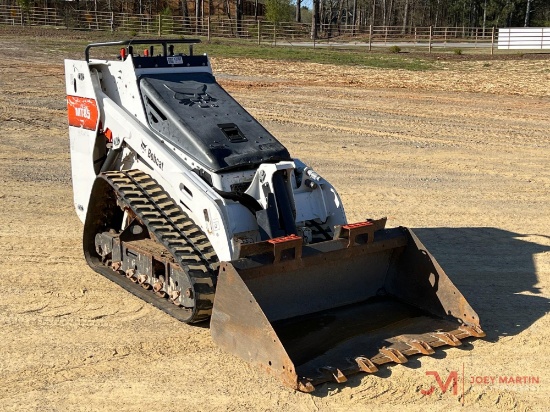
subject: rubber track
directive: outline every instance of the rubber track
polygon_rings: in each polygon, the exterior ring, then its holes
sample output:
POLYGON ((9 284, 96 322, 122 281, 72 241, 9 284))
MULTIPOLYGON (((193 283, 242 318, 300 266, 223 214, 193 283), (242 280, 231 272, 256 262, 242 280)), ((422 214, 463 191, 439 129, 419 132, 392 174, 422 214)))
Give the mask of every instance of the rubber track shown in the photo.
MULTIPOLYGON (((116 191, 120 200, 133 211, 160 243, 164 245, 171 254, 176 262, 183 268, 189 277, 194 290, 195 307, 187 320, 184 313, 189 313, 189 309, 181 308, 182 314, 176 318, 189 323, 205 321, 210 317, 214 301, 216 272, 218 264, 218 259, 212 246, 206 235, 170 197, 152 177, 140 170, 129 170, 125 171, 107 172, 101 175, 116 191)), ((147 299, 149 302, 173 316, 173 309, 168 312, 164 309, 167 300, 149 292, 155 299, 147 299)))

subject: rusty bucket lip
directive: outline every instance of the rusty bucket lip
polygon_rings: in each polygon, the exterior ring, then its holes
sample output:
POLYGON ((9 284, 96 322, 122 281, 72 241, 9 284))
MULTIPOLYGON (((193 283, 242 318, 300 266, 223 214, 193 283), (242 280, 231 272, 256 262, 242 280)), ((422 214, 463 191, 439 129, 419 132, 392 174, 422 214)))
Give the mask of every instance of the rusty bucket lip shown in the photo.
POLYGON ((409 347, 401 350, 394 347, 384 347, 379 349, 379 354, 370 358, 366 358, 359 356, 352 358, 348 358, 350 366, 346 368, 338 368, 330 366, 319 368, 318 375, 311 377, 302 377, 298 378, 297 384, 291 388, 302 392, 310 393, 315 391, 317 386, 326 383, 343 383, 347 381, 347 377, 358 373, 374 374, 379 371, 379 366, 393 364, 402 364, 407 362, 409 356, 420 355, 429 356, 437 352, 432 348, 449 346, 447 347, 453 347, 460 346, 463 340, 471 338, 482 338, 486 336, 484 331, 478 325, 462 325, 457 328, 448 332, 436 332, 419 335, 419 339, 412 339, 402 344, 409 347), (431 337, 432 341, 428 343, 421 338, 431 337), (422 353, 427 351, 432 353, 422 353))
MULTIPOLYGON (((444 319, 426 314, 416 314, 412 313, 412 317, 398 322, 401 326, 394 324, 370 331, 365 330, 355 338, 342 341, 343 346, 337 345, 328 350, 332 353, 321 354, 304 362, 299 360, 292 355, 292 345, 287 347, 288 342, 283 335, 278 335, 294 362, 298 362, 296 369, 298 376, 298 386, 293 388, 301 391, 310 392, 318 385, 329 382, 338 383, 344 383, 349 376, 360 373, 375 374, 383 365, 407 363, 410 357, 418 355, 427 356, 433 356, 439 347, 458 347, 462 345, 464 339, 485 337, 485 332, 477 325, 460 324, 453 318, 444 319), (361 341, 366 352, 361 353, 361 341), (346 353, 350 355, 343 358, 339 355, 346 353), (369 338, 373 342, 379 342, 373 345, 369 343, 369 338), (386 333, 395 330, 395 335, 386 333), (323 365, 318 368, 314 365, 323 365)), ((387 297, 385 303, 390 305, 403 304, 387 297)), ((280 330, 275 326, 276 331, 280 330)))

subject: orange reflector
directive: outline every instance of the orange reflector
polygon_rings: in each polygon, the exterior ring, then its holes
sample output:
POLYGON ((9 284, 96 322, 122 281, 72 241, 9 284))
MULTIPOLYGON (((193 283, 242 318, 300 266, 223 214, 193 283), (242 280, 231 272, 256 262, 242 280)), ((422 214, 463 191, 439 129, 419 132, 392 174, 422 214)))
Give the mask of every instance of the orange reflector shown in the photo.
POLYGON ((112 131, 108 128, 106 128, 104 132, 104 134, 106 137, 108 141, 108 142, 112 142, 112 131))

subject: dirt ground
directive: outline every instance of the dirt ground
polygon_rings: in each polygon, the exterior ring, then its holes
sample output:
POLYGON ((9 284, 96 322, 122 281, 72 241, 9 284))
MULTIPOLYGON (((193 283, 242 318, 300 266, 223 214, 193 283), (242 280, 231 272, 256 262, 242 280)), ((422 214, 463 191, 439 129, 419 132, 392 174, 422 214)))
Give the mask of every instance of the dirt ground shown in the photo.
POLYGON ((438 350, 436 356, 412 358, 407 364, 390 366, 373 375, 352 376, 346 384, 324 384, 311 395, 290 391, 274 379, 214 346, 208 328, 184 325, 132 296, 88 268, 81 253, 82 226, 73 209, 62 60, 67 56, 40 47, 40 39, 0 32, 0 335, 0 410, 133 410, 221 410, 344 411, 382 410, 547 410, 550 393, 550 315, 550 60, 441 61, 434 70, 415 72, 354 67, 213 58, 213 66, 220 82, 296 156, 312 166, 339 189, 351 221, 388 215, 390 225, 412 227, 480 316, 487 338, 466 343, 461 347, 438 350), (437 371, 443 380, 457 370, 457 391, 442 392, 428 372, 437 371), (432 385, 437 386, 432 396, 421 393, 432 385))

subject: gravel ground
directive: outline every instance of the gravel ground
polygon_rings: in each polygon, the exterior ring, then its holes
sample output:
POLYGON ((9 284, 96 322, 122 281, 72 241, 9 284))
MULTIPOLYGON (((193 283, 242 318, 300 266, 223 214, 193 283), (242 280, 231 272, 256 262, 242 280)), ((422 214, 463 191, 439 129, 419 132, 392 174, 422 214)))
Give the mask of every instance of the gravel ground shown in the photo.
POLYGON ((242 361, 222 352, 213 344, 208 329, 184 325, 135 298, 88 268, 81 253, 82 226, 73 210, 62 59, 76 50, 74 42, 94 34, 51 31, 15 32, 2 29, 0 33, 0 126, 3 134, 0 140, 0 267, 0 330, 0 410, 245 410, 427 410, 504 410, 546 410, 550 391, 549 355, 546 344, 550 339, 549 299, 550 295, 550 137, 550 70, 546 59, 475 60, 471 58, 436 61, 435 70, 418 72, 255 60, 213 59, 213 67, 222 84, 299 158, 313 166, 339 190, 351 221, 388 215, 390 226, 411 226, 478 313, 487 338, 468 342, 462 347, 439 350, 436 357, 413 358, 408 364, 391 366, 373 375, 354 376, 345 384, 324 384, 313 394, 296 393, 242 361), (443 379, 457 370, 458 390, 425 395, 420 391, 436 384, 429 371, 437 371, 443 379))

